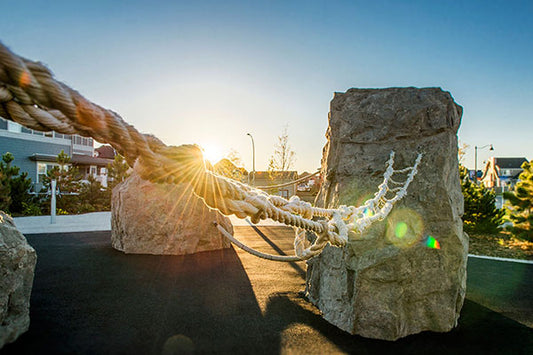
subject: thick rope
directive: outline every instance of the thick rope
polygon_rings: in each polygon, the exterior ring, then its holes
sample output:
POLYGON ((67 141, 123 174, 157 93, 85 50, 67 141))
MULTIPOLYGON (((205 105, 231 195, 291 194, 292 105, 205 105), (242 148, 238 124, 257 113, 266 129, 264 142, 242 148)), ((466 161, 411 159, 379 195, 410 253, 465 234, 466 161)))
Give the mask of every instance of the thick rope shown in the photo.
POLYGON ((17 56, 0 42, 0 116, 29 128, 40 131, 54 131, 65 134, 77 134, 93 138, 99 142, 109 144, 125 157, 131 167, 135 164, 142 178, 156 183, 188 183, 193 190, 209 207, 217 209, 225 215, 233 214, 240 218, 250 217, 253 223, 269 218, 293 227, 314 232, 319 236, 314 244, 305 248, 299 246, 300 256, 315 255, 328 243, 342 247, 348 239, 350 229, 360 233, 375 221, 384 219, 394 203, 404 196, 420 161, 420 154, 413 168, 401 169, 399 173, 410 171, 410 175, 392 199, 386 198, 386 194, 392 190, 387 186, 394 171, 392 167, 394 153, 389 160, 383 183, 375 197, 360 208, 342 206, 338 209, 321 209, 294 198, 287 200, 277 196, 269 195, 262 191, 218 175, 207 169, 200 149, 197 145, 167 146, 154 136, 141 133, 125 121, 116 113, 96 105, 68 86, 54 79, 51 71, 42 64, 17 56), (314 216, 326 217, 328 222, 320 222, 312 220, 314 216), (372 216, 364 216, 364 210, 371 211, 372 216))

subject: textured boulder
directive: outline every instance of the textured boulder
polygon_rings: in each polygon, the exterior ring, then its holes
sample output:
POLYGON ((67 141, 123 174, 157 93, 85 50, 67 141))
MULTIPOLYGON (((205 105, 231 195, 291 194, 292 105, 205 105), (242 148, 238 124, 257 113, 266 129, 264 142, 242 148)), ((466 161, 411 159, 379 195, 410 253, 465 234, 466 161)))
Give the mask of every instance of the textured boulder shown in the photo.
POLYGON ((309 261, 307 276, 307 296, 323 313, 324 318, 345 331, 365 337, 390 340, 425 331, 447 332, 456 326, 465 295, 468 239, 462 230, 463 199, 459 183, 457 152, 457 133, 463 109, 454 102, 450 94, 438 88, 391 88, 387 89, 351 89, 344 93, 336 93, 331 103, 327 136, 328 141, 323 151, 322 168, 325 179, 316 201, 318 206, 333 207, 344 204, 357 206, 373 196, 382 180, 386 162, 392 149, 396 152, 395 169, 412 166, 418 152, 424 153, 418 172, 404 199, 395 206, 387 219, 372 226, 361 241, 353 241, 343 248, 328 247, 320 256, 309 261))
POLYGON ((30 320, 29 314, 30 298, 32 287, 36 262, 36 255, 35 251, 27 242, 25 238, 17 229, 11 217, 0 211, 0 348, 6 344, 12 342, 29 328, 30 320))
POLYGON ((172 185, 168 184, 157 184, 144 180, 135 171, 132 175, 114 188, 112 199, 112 246, 116 249, 126 253, 141 254, 172 255, 181 255, 230 247, 230 243, 218 230, 214 225, 215 221, 231 233, 233 233, 233 227, 229 219, 218 212, 207 207, 202 200, 195 196, 189 186, 185 184, 172 185))

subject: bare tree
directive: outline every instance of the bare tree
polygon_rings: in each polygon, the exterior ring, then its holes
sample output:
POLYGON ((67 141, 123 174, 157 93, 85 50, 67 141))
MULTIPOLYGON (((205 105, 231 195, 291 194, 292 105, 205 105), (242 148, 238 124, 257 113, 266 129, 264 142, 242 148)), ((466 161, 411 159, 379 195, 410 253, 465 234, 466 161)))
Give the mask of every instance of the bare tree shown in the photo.
POLYGON ((269 164, 268 169, 271 173, 279 171, 286 171, 293 167, 295 160, 295 153, 289 143, 288 126, 285 126, 282 133, 278 138, 278 142, 274 145, 274 152, 271 156, 269 160, 269 164))
POLYGON ((459 164, 463 165, 463 160, 466 154, 466 152, 469 147, 469 145, 463 142, 459 142, 458 153, 458 158, 459 164))

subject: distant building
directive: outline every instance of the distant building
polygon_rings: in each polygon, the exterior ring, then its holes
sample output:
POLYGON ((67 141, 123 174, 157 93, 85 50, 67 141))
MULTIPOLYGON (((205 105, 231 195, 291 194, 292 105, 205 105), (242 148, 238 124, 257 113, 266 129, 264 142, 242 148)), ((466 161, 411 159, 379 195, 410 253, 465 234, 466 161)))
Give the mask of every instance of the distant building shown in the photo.
MULTIPOLYGON (((310 177, 309 178, 298 183, 296 195, 301 199, 307 202, 314 203, 317 194, 320 189, 322 181, 321 175, 317 174, 310 177)), ((312 174, 305 172, 298 176, 298 180, 304 178, 312 174)))
POLYGON ((223 158, 216 163, 213 167, 216 173, 233 179, 242 182, 247 182, 248 176, 249 173, 242 167, 238 167, 232 162, 228 158, 223 158))
POLYGON ((298 179, 298 175, 297 171, 278 171, 274 172, 264 171, 257 171, 249 174, 254 174, 254 186, 261 187, 266 187, 275 185, 290 184, 279 188, 269 189, 265 188, 264 190, 272 194, 281 196, 285 198, 289 198, 296 194, 296 183, 288 184, 298 179))
POLYGON ((95 156, 94 143, 93 139, 76 135, 68 135, 55 132, 41 132, 26 128, 19 124, 0 117, 0 153, 11 152, 15 158, 12 164, 18 166, 22 172, 27 172, 34 185, 34 191, 39 191, 42 185, 43 177, 54 166, 59 165, 56 161, 57 156, 62 150, 70 156, 72 165, 78 168, 84 179, 91 175, 102 182, 107 183, 107 165, 114 160, 95 156))
POLYGON ((529 162, 525 157, 490 157, 485 166, 480 181, 488 188, 493 189, 496 194, 496 207, 501 208, 504 202, 502 195, 503 191, 508 191, 514 187, 519 180, 519 176, 523 170, 521 167, 524 162, 529 162))
POLYGON ((487 188, 512 188, 516 183, 520 174, 523 170, 521 167, 524 162, 529 162, 525 157, 490 157, 484 168, 481 181, 487 188))

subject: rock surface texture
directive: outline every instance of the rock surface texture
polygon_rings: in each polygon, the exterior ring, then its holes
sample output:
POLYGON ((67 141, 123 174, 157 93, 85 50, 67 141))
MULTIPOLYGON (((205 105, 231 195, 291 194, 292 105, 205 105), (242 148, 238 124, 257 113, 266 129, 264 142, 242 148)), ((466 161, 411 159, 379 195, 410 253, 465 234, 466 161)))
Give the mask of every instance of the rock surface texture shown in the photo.
POLYGON ((11 217, 0 211, 0 349, 6 344, 12 342, 17 339, 20 335, 28 330, 30 323, 29 311, 30 303, 30 298, 33 282, 35 266, 37 257, 34 249, 27 243, 26 239, 17 229, 11 217))
POLYGON ((344 248, 327 247, 321 255, 309 261, 307 276, 307 290, 309 299, 322 311, 325 319, 347 332, 371 338, 393 340, 424 331, 447 332, 456 326, 465 296, 468 238, 462 230, 463 199, 459 183, 457 152, 457 134, 463 109, 454 102, 450 94, 438 88, 391 88, 387 89, 351 89, 344 93, 336 93, 331 103, 327 136, 328 141, 323 152, 322 169, 325 179, 316 201, 318 206, 335 207, 343 204, 359 206, 374 194, 382 180, 386 162, 392 149, 396 152, 395 169, 412 166, 418 152, 423 153, 422 162, 405 198, 396 204, 387 219, 374 225, 365 233, 362 241, 352 241, 344 248))
POLYGON ((214 220, 231 233, 233 233, 233 227, 229 219, 217 211, 209 209, 199 198, 192 194, 192 190, 185 184, 172 185, 168 184, 157 184, 141 179, 135 171, 132 175, 114 188, 112 199, 112 247, 125 253, 142 254, 171 255, 181 255, 230 247, 230 243, 218 230, 213 224, 214 220))

